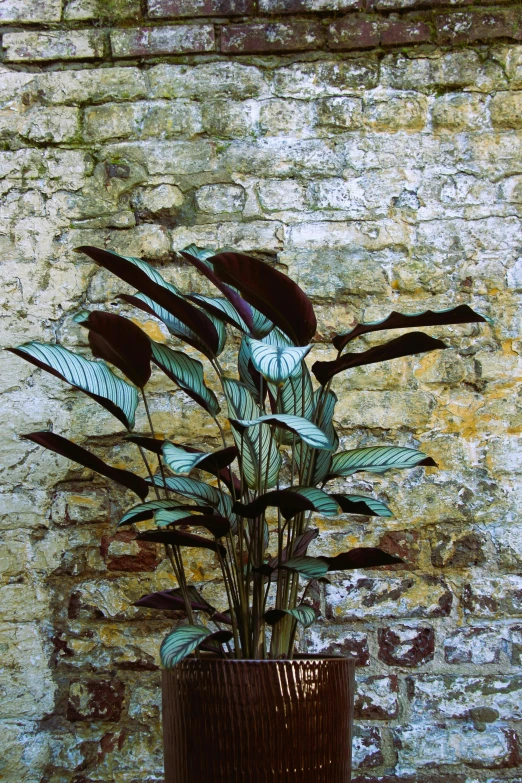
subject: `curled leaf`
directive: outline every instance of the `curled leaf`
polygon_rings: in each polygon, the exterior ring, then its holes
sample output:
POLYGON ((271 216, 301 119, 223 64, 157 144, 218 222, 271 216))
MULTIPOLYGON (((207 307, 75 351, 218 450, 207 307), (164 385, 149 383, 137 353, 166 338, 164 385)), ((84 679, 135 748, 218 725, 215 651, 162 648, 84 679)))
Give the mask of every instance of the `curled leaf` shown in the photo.
POLYGON ((401 558, 374 547, 369 547, 365 548, 356 548, 348 552, 342 553, 334 557, 328 557, 320 556, 320 559, 327 563, 329 572, 343 570, 360 569, 399 564, 405 562, 401 558))
POLYGON ((305 604, 301 604, 293 609, 272 609, 265 612, 264 617, 268 624, 273 626, 285 616, 291 616, 304 626, 304 628, 307 628, 313 624, 319 615, 314 608, 305 604))
POLYGON ((148 531, 138 534, 137 539, 176 546, 183 546, 208 549, 215 552, 220 552, 224 557, 226 550, 223 546, 201 536, 176 530, 154 530, 148 531))

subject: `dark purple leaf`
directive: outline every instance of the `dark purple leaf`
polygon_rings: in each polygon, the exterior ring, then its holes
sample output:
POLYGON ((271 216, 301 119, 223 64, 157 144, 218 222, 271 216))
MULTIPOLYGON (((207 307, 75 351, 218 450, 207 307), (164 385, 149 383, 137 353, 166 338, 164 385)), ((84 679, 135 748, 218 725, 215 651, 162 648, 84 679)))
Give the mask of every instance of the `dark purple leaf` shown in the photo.
POLYGON ((165 530, 157 531, 153 530, 138 534, 137 539, 176 546, 184 546, 196 548, 204 548, 216 552, 221 552, 222 556, 226 556, 226 550, 223 546, 201 536, 176 530, 165 530))
POLYGON ((421 332, 413 332, 369 349, 363 352, 346 354, 333 361, 316 361, 312 367, 312 371, 320 384, 324 386, 335 375, 347 369, 416 354, 428 352, 438 349, 444 349, 448 347, 440 340, 431 337, 421 332))
POLYGON ((47 431, 25 434, 21 436, 75 462, 119 483, 136 493, 142 500, 146 498, 149 488, 145 480, 129 471, 112 467, 90 452, 61 436, 47 431))
POLYGON ((114 252, 90 246, 82 246, 75 249, 75 252, 81 252, 87 255, 98 264, 102 266, 156 302, 197 334, 200 339, 216 354, 218 350, 218 335, 214 326, 208 317, 194 306, 177 295, 172 291, 151 279, 144 271, 127 259, 114 252))
MULTIPOLYGON (((319 534, 319 529, 310 529, 303 534, 297 537, 292 552, 292 557, 302 556, 306 554, 309 545, 319 534)), ((278 568, 279 560, 277 556, 268 561, 268 566, 274 570, 278 568)), ((282 551, 281 562, 283 563, 288 560, 288 548, 286 545, 282 551)))
POLYGON ((374 567, 399 564, 405 562, 401 558, 374 547, 356 548, 348 552, 342 553, 334 557, 329 557, 321 556, 318 558, 328 563, 328 572, 334 571, 370 568, 374 567))
MULTIPOLYGON (((207 263, 185 251, 180 251, 181 255, 211 282, 215 285, 232 304, 251 331, 253 330, 253 316, 251 308, 247 302, 235 291, 221 281, 207 263)), ((216 311, 216 316, 225 320, 223 311, 216 311)), ((213 256, 208 262, 212 263, 213 256)), ((231 320, 231 325, 236 326, 231 320)))
POLYGON ((354 501, 342 494, 338 494, 332 493, 331 496, 339 505, 343 513, 371 516, 380 516, 376 512, 371 509, 365 501, 354 501))
POLYGON ((407 315, 394 311, 386 318, 379 322, 367 323, 359 323, 349 332, 336 335, 333 339, 333 344, 338 351, 342 351, 349 342, 360 335, 376 331, 407 328, 481 322, 487 322, 486 318, 472 310, 468 305, 460 305, 451 309, 440 311, 428 310, 422 313, 407 315))
POLYGON ((279 507, 283 516, 287 519, 291 518, 300 511, 315 509, 314 503, 304 496, 290 490, 289 488, 284 490, 276 490, 260 496, 250 503, 246 504, 236 502, 233 507, 233 511, 243 517, 253 519, 259 516, 265 511, 267 507, 279 507))
POLYGON ((149 338, 138 326, 128 319, 117 314, 98 311, 90 312, 88 318, 77 322, 89 329, 89 343, 94 356, 105 360, 117 367, 139 388, 143 388, 149 380, 151 373, 151 346, 149 338))
POLYGON ((299 346, 304 346, 309 344, 316 332, 317 324, 312 304, 306 295, 293 280, 264 262, 241 253, 223 252, 208 259, 214 266, 215 273, 221 280, 238 289, 243 298, 280 328, 299 346))
MULTIPOLYGON (((180 587, 175 589, 158 592, 144 596, 134 603, 135 606, 139 606, 161 610, 185 611, 185 604, 180 587)), ((189 586, 188 591, 189 602, 191 607, 194 611, 204 611, 214 620, 230 625, 232 620, 228 615, 217 612, 206 600, 199 595, 195 589, 189 586)))

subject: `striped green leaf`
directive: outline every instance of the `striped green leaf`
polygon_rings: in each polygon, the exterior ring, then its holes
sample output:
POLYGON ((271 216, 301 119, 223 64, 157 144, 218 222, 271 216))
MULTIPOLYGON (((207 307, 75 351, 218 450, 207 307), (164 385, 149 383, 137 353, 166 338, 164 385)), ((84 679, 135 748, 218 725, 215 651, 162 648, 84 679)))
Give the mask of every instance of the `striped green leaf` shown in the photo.
POLYGON ((224 298, 214 298, 198 294, 189 294, 186 298, 198 305, 210 315, 233 326, 248 335, 249 330, 247 325, 230 301, 224 298))
MULTIPOLYGON (((277 403, 277 413, 300 416, 311 421, 313 417, 314 405, 314 394, 310 374, 306 363, 302 362, 278 391, 277 387, 270 388, 277 403)), ((279 429, 276 436, 279 442, 290 446, 295 439, 290 431, 279 429)))
POLYGON ((193 256, 201 261, 211 269, 212 269, 212 265, 208 263, 207 259, 208 259, 216 254, 216 250, 211 249, 207 248, 200 248, 193 243, 192 243, 182 249, 182 252, 186 253, 193 256))
POLYGON ((172 511, 178 511, 186 515, 192 510, 202 512, 208 509, 198 509, 189 506, 185 503, 182 503, 173 499, 166 500, 155 500, 137 505, 127 511, 121 518, 118 526, 129 525, 152 518, 157 512, 165 510, 172 511))
POLYGON ((202 363, 180 351, 176 351, 164 345, 151 341, 152 353, 152 361, 164 371, 166 375, 179 385, 182 390, 214 417, 219 413, 220 408, 215 394, 205 385, 203 367, 202 363))
MULTIPOLYGON (((233 429, 233 436, 240 454, 240 467, 249 488, 254 489, 259 489, 259 479, 261 476, 261 485, 270 488, 276 484, 281 464, 281 457, 269 426, 264 425, 258 426, 252 425, 252 429, 248 432, 233 429)), ((245 385, 233 379, 224 377, 223 386, 231 419, 237 417, 258 415, 258 408, 252 396, 245 385)))
MULTIPOLYGON (((176 476, 166 478, 166 482, 167 488, 185 497, 195 501, 199 506, 210 506, 218 511, 218 513, 231 521, 233 533, 237 524, 237 517, 232 511, 232 500, 229 495, 216 488, 209 485, 204 482, 189 478, 176 476)), ((154 485, 164 487, 162 476, 154 476, 154 485)))
POLYGON ((116 376, 103 361, 91 361, 59 345, 34 342, 30 342, 8 350, 83 391, 108 410, 129 429, 133 429, 138 399, 138 393, 136 388, 116 376))
POLYGON ((265 342, 250 339, 250 347, 252 362, 256 370, 262 374, 264 378, 279 387, 283 385, 288 378, 299 368, 304 358, 311 349, 311 345, 303 347, 290 347, 270 345, 265 342))
POLYGON ((283 414, 270 414, 252 419, 230 419, 231 426, 239 432, 249 428, 264 424, 273 424, 290 431, 299 436, 304 443, 318 449, 325 449, 331 452, 332 448, 327 437, 316 425, 301 417, 283 414))
POLYGON ((162 452, 167 465, 173 473, 180 475, 189 475, 191 471, 197 467, 204 470, 211 468, 210 472, 214 474, 221 468, 225 467, 235 459, 237 453, 236 449, 232 447, 214 452, 193 452, 169 442, 165 442, 162 448, 162 452))
POLYGON ((358 514, 371 516, 392 517, 393 513, 384 503, 374 498, 364 496, 356 495, 332 494, 331 496, 339 505, 343 513, 358 514))
MULTIPOLYGON (((197 519, 202 517, 204 515, 198 514, 194 514, 189 510, 181 508, 172 508, 168 509, 163 509, 156 512, 154 516, 154 521, 157 527, 165 527, 181 520, 186 520, 189 518, 194 517, 194 525, 197 525, 197 519)), ((186 524, 190 524, 187 520, 186 524)))
MULTIPOLYGON (((340 442, 333 426, 333 417, 335 406, 338 400, 336 394, 330 390, 323 397, 323 391, 318 388, 313 398, 313 412, 310 418, 316 417, 318 426, 329 440, 332 452, 338 448, 340 442)), ((311 449, 297 442, 295 450, 296 460, 300 470, 302 470, 302 460, 306 460, 306 467, 303 475, 309 477, 309 483, 315 485, 323 481, 329 472, 332 457, 330 451, 311 449), (311 470, 310 462, 313 462, 313 469, 311 470)))
POLYGON ((328 517, 332 517, 338 515, 341 510, 339 505, 333 497, 325 492, 315 487, 306 487, 292 487, 289 491, 300 495, 308 499, 312 506, 314 511, 328 517))
POLYGON ((278 622, 286 615, 293 617, 306 628, 310 627, 314 623, 318 616, 318 614, 313 607, 306 605, 301 605, 291 609, 272 609, 265 612, 264 617, 268 624, 273 626, 278 622))
POLYGON ((252 360, 251 351, 248 338, 244 336, 241 341, 238 356, 238 372, 241 382, 245 385, 252 396, 256 405, 260 405, 260 387, 266 388, 266 384, 260 375, 254 367, 252 360))
POLYGON ((297 572, 299 575, 309 579, 318 579, 324 576, 328 571, 328 563, 318 558, 307 556, 301 556, 299 557, 294 557, 282 564, 281 564, 280 568, 291 570, 297 572))
POLYGON ((419 451, 404 447, 382 446, 348 450, 334 455, 332 459, 329 475, 333 477, 338 476, 349 476, 359 471, 366 471, 379 474, 391 469, 403 469, 412 468, 418 465, 436 465, 433 459, 419 451))
POLYGON ((169 633, 162 643, 160 649, 160 657, 162 666, 167 669, 171 669, 178 663, 189 655, 211 634, 210 630, 202 626, 185 625, 178 627, 169 633))
POLYGON ((196 514, 178 509, 158 511, 155 516, 155 522, 158 528, 165 527, 169 525, 190 526, 204 528, 217 538, 221 538, 231 531, 231 522, 220 515, 216 514, 196 514))

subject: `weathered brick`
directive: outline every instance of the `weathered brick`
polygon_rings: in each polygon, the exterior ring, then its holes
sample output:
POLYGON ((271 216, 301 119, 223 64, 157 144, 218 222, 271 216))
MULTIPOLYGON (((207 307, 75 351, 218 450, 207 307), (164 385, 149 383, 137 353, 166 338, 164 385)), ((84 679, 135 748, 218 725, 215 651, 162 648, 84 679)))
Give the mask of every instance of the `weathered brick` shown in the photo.
POLYGON ((433 566, 440 568, 466 568, 483 565, 486 561, 487 555, 484 536, 472 531, 461 533, 434 531, 431 538, 431 544, 432 548, 431 559, 433 566))
POLYGON ((452 665, 470 663, 477 665, 498 664, 501 652, 507 646, 501 628, 496 629, 487 627, 474 626, 470 628, 457 631, 444 640, 444 654, 446 662, 452 665))
POLYGON ((214 26, 206 24, 200 25, 181 25, 169 27, 168 26, 113 30, 110 35, 111 45, 114 56, 119 57, 148 56, 164 54, 208 52, 215 50, 214 26))
POLYGON ((338 152, 330 145, 320 140, 302 140, 270 138, 261 140, 255 144, 243 142, 233 142, 223 155, 223 165, 230 171, 253 174, 265 177, 293 177, 298 176, 311 177, 323 174, 339 174, 342 170, 342 159, 338 152))
POLYGON ((114 0, 109 4, 103 2, 103 0, 68 0, 63 13, 63 20, 70 21, 103 20, 104 23, 119 23, 130 20, 135 22, 139 21, 141 14, 141 9, 139 0, 114 0))
POLYGON ((148 97, 149 90, 145 74, 137 68, 127 67, 116 67, 112 68, 53 71, 36 75, 32 84, 28 85, 26 94, 29 100, 35 100, 32 96, 36 95, 45 104, 57 105, 62 104, 70 104, 100 103, 108 101, 130 101, 148 97))
POLYGON ((148 0, 148 12, 150 17, 166 18, 183 17, 247 15, 253 13, 253 0, 202 0, 158 0, 148 0))
POLYGON ((355 575, 332 584, 326 587, 327 611, 328 619, 338 622, 365 618, 430 617, 443 617, 449 615, 452 604, 452 595, 448 586, 441 580, 426 576, 419 577, 411 575, 399 576, 387 576, 379 574, 379 576, 371 576, 355 575))
POLYGON ((62 0, 4 0, 0 5, 0 23, 19 22, 32 23, 59 22, 61 15, 62 0))
POLYGON ((460 51, 449 51, 433 57, 414 56, 407 57, 403 54, 389 54, 384 57, 382 63, 382 82, 395 88, 405 90, 431 90, 437 87, 456 89, 469 86, 473 91, 486 92, 496 89, 501 89, 506 80, 500 64, 489 61, 483 62, 476 52, 464 49, 460 51))
POLYGON ((408 689, 410 696, 412 714, 414 722, 425 716, 430 720, 467 719, 471 718, 474 723, 491 723, 498 719, 519 721, 522 717, 522 676, 512 676, 490 675, 486 677, 423 675, 408 678, 408 689))
POLYGON ((388 19, 382 22, 380 26, 380 40, 383 45, 411 44, 431 41, 432 33, 430 25, 425 21, 419 19, 415 20, 407 19, 388 19))
POLYGON ((471 41, 488 40, 498 38, 513 38, 517 40, 522 40, 522 13, 520 9, 512 8, 485 12, 479 11, 454 12, 450 14, 442 14, 436 17, 437 37, 439 42, 445 44, 450 43, 455 44, 466 43, 471 41))
POLYGON ((446 727, 424 724, 411 724, 394 729, 395 741, 398 751, 399 763, 405 767, 439 765, 442 758, 445 765, 464 763, 472 767, 489 769, 500 768, 514 768, 519 762, 516 734, 512 730, 489 725, 483 732, 463 725, 446 727))
POLYGON ((221 36, 221 51, 230 54, 252 53, 259 52, 280 52, 310 50, 322 47, 324 42, 324 34, 322 26, 318 23, 310 21, 296 21, 290 24, 280 22, 244 25, 230 25, 223 28, 221 36))
POLYGON ((493 125, 500 128, 518 128, 522 127, 522 92, 517 92, 511 93, 505 92, 501 92, 493 96, 490 106, 491 117, 493 125))
POLYGON ((213 136, 220 138, 239 138, 252 135, 255 123, 253 107, 246 102, 222 101, 206 101, 201 108, 202 120, 202 125, 205 131, 213 136))
POLYGON ((372 18, 366 18, 360 15, 354 15, 335 22, 330 25, 328 29, 328 41, 329 47, 333 50, 346 50, 370 48, 378 45, 380 41, 380 20, 372 18))
POLYGON ((442 6, 463 6, 472 4, 475 0, 374 0, 373 5, 376 10, 383 11, 388 11, 393 10, 402 11, 406 9, 413 9, 418 7, 422 8, 442 6))
POLYGON ((61 31, 8 33, 3 36, 3 45, 5 52, 5 59, 10 62, 59 60, 79 60, 99 58, 103 56, 105 38, 103 32, 96 30, 92 31, 61 31))
POLYGON ((290 135, 297 137, 313 136, 314 108, 310 102, 298 101, 290 99, 272 99, 261 104, 259 114, 259 127, 262 134, 266 136, 273 135, 290 135))
POLYGON ((125 695, 125 685, 115 677, 110 680, 91 680, 71 683, 69 690, 69 698, 67 706, 67 720, 72 721, 106 721, 117 722, 121 717, 125 695))
POLYGON ((392 627, 378 629, 379 659, 390 665, 394 665, 410 667, 416 667, 424 664, 433 659, 435 648, 435 633, 432 627, 392 626, 392 627))
POLYGON ((127 530, 121 530, 112 535, 102 536, 100 543, 100 553, 110 571, 140 572, 145 571, 155 571, 163 557, 159 552, 157 545, 149 542, 137 541, 134 532, 127 530))
POLYGON ((396 676, 386 676, 375 675, 371 676, 356 676, 356 692, 354 712, 356 720, 384 720, 396 718, 399 712, 398 687, 398 680, 396 676))
POLYGON ((270 14, 284 14, 329 11, 361 10, 364 6, 363 0, 259 0, 259 7, 260 11, 270 14))

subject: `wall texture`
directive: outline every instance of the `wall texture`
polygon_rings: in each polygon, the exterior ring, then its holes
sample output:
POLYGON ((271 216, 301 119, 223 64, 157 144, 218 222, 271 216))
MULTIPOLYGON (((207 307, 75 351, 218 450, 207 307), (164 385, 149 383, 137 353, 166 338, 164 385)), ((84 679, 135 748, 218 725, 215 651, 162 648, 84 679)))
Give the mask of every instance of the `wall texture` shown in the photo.
MULTIPOLYGON (((2 59, 0 66, 0 224, 2 341, 6 346, 37 338, 86 351, 84 336, 70 318, 87 301, 107 308, 126 287, 71 251, 80 244, 93 244, 148 258, 181 287, 205 290, 193 272, 172 259, 171 252, 189 243, 254 251, 293 275, 314 299, 320 322, 318 341, 358 319, 373 320, 395 309, 410 312, 468 302, 494 318, 493 325, 428 330, 436 336, 449 335, 450 350, 341 375, 336 419, 344 446, 391 442, 422 447, 440 466, 376 479, 376 491, 397 513, 391 521, 352 518, 322 527, 318 550, 336 552, 354 544, 378 544, 407 558, 406 568, 352 573, 317 596, 324 620, 300 642, 307 650, 352 652, 358 659, 356 783, 495 783, 522 780, 520 733, 522 726, 522 524, 520 517, 522 458, 521 310, 522 274, 522 23, 520 3, 492 2, 486 8, 467 0, 319 0, 150 0, 30 0, 0 0, 2 59)), ((155 546, 114 531, 119 512, 133 500, 89 474, 17 438, 21 432, 47 427, 85 443, 116 465, 137 465, 134 451, 117 445, 118 423, 94 403, 9 354, 1 353, 2 460, 0 576, 0 779, 14 783, 139 783, 162 779, 157 648, 168 618, 128 606, 141 594, 173 584, 155 546)), ((197 444, 217 446, 216 432, 189 399, 154 375, 150 400, 158 432, 197 444)), ((216 578, 215 562, 187 556, 194 583, 216 578)), ((165 337, 158 323, 140 319, 157 340, 165 337)), ((354 485, 366 491, 372 486, 363 478, 354 485)))

